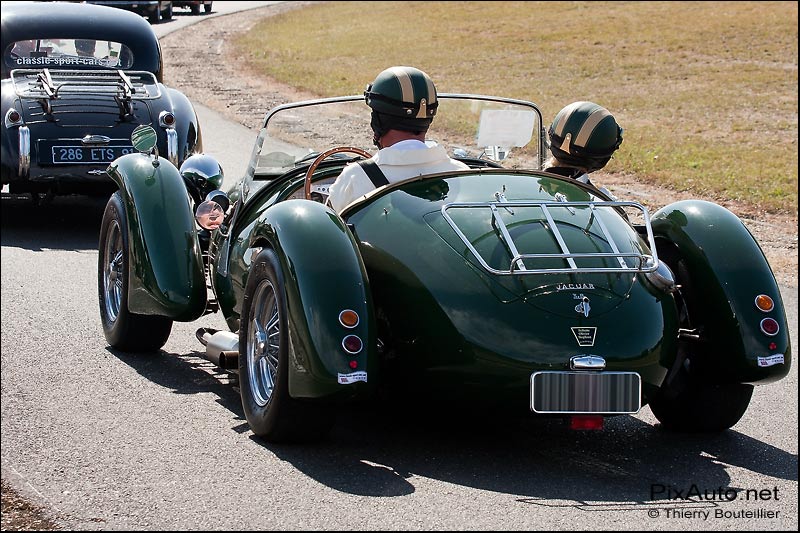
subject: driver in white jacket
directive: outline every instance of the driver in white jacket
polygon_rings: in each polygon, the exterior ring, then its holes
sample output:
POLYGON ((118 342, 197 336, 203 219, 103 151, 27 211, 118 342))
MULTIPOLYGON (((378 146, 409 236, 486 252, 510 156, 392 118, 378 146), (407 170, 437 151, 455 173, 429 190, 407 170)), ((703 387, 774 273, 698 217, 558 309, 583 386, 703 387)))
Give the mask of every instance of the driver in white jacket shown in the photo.
POLYGON ((347 205, 378 187, 419 175, 454 170, 469 169, 467 165, 449 157, 445 149, 434 142, 424 140, 438 106, 435 86, 428 75, 413 67, 400 66, 383 70, 365 92, 365 100, 372 110, 371 126, 374 133, 374 143, 380 149, 372 158, 347 165, 330 189, 329 204, 340 213, 347 205))

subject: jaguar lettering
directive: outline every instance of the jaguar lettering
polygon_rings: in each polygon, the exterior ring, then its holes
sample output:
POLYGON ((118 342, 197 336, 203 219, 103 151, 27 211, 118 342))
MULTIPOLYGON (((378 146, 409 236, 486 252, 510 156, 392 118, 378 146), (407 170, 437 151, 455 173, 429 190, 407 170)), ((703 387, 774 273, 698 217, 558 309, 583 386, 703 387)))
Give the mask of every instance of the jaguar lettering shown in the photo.
POLYGON ((586 283, 566 284, 562 283, 556 285, 556 291, 571 290, 594 290, 595 288, 592 283, 586 283))

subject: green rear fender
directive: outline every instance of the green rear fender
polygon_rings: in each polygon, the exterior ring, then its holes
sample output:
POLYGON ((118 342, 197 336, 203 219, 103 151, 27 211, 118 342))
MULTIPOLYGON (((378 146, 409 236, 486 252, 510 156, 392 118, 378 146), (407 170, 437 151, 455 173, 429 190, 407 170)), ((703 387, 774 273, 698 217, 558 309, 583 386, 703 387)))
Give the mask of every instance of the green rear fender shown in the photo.
POLYGON ((709 341, 704 349, 712 379, 757 384, 766 384, 788 375, 791 363, 791 353, 788 326, 779 288, 764 253, 749 231, 738 217, 723 207, 713 203, 699 200, 687 200, 671 204, 657 211, 651 219, 655 238, 669 241, 676 246, 681 257, 685 259, 694 297, 702 311, 703 337, 709 341), (774 300, 775 308, 766 314, 755 307, 755 298, 764 293, 774 300), (761 331, 761 321, 768 317, 775 319, 781 328, 777 335, 769 336, 761 331))
POLYGON ((124 156, 116 160, 106 171, 117 185, 124 200, 128 223, 129 255, 129 280, 128 303, 129 311, 136 314, 165 316, 177 321, 191 321, 202 315, 206 305, 206 286, 201 252, 197 236, 193 212, 185 186, 178 170, 163 157, 158 159, 159 166, 153 167, 153 157, 138 153, 124 156))
POLYGON ((373 389, 377 379, 376 333, 373 306, 366 272, 356 241, 339 216, 322 204, 306 200, 288 200, 271 207, 262 214, 250 238, 250 247, 271 246, 277 254, 284 272, 290 339, 290 357, 289 392, 293 398, 342 397, 363 396, 373 389), (348 354, 342 346, 346 335, 357 335, 365 346, 359 354, 348 354), (346 328, 339 321, 340 312, 350 309, 359 315, 359 324, 353 328, 346 328), (363 378, 367 380, 344 383, 363 378))

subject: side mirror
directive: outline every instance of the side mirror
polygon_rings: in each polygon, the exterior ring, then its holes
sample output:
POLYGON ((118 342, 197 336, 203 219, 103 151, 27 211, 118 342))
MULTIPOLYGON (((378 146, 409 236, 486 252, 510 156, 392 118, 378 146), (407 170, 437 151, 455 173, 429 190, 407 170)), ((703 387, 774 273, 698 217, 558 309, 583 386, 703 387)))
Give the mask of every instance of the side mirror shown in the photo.
POLYGON ((212 231, 218 229, 224 220, 226 212, 230 205, 230 201, 227 195, 223 191, 215 190, 207 195, 206 200, 199 204, 195 213, 195 218, 198 224, 203 228, 212 231))
POLYGON ((141 153, 149 154, 154 153, 155 158, 152 163, 154 167, 159 167, 157 144, 157 134, 155 130, 152 126, 143 124, 136 127, 131 134, 131 141, 134 148, 141 153))

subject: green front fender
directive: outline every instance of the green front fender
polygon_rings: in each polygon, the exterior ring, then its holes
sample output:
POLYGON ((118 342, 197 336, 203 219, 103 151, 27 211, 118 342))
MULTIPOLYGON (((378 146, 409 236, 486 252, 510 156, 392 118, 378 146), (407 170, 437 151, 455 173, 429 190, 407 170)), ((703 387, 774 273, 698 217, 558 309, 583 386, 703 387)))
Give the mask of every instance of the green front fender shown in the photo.
POLYGON ((273 248, 277 254, 284 272, 290 340, 289 393, 293 398, 342 397, 364 396, 373 389, 377 379, 376 333, 373 306, 366 271, 356 241, 341 219, 331 209, 316 202, 305 200, 288 200, 269 208, 260 218, 250 238, 250 246, 254 248, 267 245, 273 248), (363 339, 364 348, 358 355, 348 354, 343 347, 343 338, 351 333, 363 339), (355 328, 346 328, 339 321, 340 312, 347 309, 355 311, 361 319, 355 328), (357 376, 363 377, 366 372, 366 381, 343 383, 357 376))
POLYGON ((787 320, 777 282, 764 254, 753 236, 738 217, 723 207, 713 203, 699 200, 687 200, 671 204, 657 211, 651 219, 655 238, 674 242, 687 265, 696 299, 702 303, 704 330, 701 335, 709 341, 705 349, 705 356, 717 379, 764 385, 788 375, 791 363, 791 352, 787 320), (760 322, 767 317, 775 318, 781 329, 776 336, 768 336, 760 330, 760 322), (759 294, 766 294, 774 300, 775 307, 769 314, 756 309, 755 300, 759 294), (775 364, 782 354, 784 362, 775 364))
POLYGON ((158 158, 158 166, 153 165, 154 157, 136 153, 118 158, 106 171, 118 186, 125 205, 128 224, 129 262, 128 308, 131 313, 163 316, 178 321, 191 321, 202 315, 206 305, 206 287, 202 258, 191 205, 185 186, 178 170, 164 158, 158 158))

